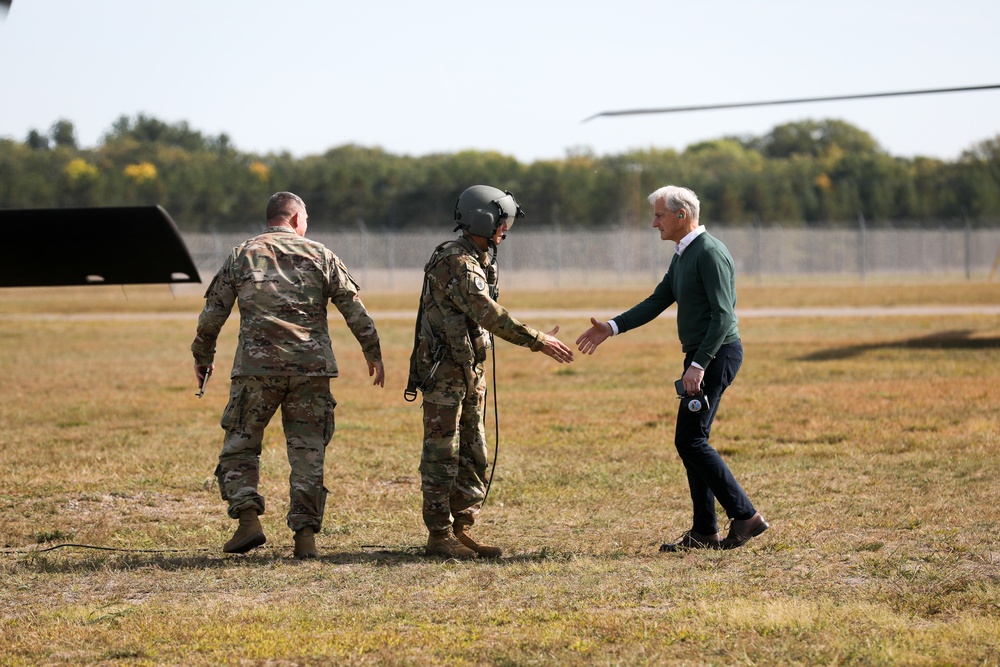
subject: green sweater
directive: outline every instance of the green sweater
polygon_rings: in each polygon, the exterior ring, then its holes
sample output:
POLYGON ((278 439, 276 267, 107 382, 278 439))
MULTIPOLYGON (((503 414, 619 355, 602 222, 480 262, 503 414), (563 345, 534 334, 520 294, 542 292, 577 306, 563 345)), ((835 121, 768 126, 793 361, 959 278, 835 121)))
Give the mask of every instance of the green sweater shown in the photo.
POLYGON ((681 255, 675 254, 667 273, 651 295, 614 319, 620 333, 639 327, 651 321, 674 303, 678 303, 677 318, 678 335, 685 353, 694 353, 693 361, 706 368, 722 345, 740 339, 735 311, 736 299, 734 261, 725 245, 705 231, 691 242, 681 255))

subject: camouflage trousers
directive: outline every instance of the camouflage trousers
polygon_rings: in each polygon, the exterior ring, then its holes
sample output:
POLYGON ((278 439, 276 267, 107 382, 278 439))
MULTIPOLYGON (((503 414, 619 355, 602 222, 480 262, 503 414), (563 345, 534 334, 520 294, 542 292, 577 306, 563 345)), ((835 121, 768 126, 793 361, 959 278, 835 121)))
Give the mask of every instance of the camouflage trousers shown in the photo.
MULTIPOLYGON (((483 418, 484 414, 486 389, 482 364, 475 368, 474 387, 462 391, 468 384, 460 368, 455 378, 449 378, 449 368, 439 372, 440 379, 456 389, 448 394, 453 398, 446 403, 430 402, 426 393, 423 402, 424 437, 420 467, 423 502, 422 512, 424 523, 430 531, 441 531, 450 529, 453 523, 468 526, 474 523, 486 491, 487 453, 483 418)), ((433 398, 442 400, 437 392, 433 398)))
POLYGON ((242 510, 253 508, 263 514, 266 500, 258 493, 260 459, 264 429, 280 406, 290 468, 289 484, 290 502, 286 523, 293 532, 311 525, 317 532, 321 528, 327 493, 323 483, 325 450, 333 435, 335 426, 334 413, 336 402, 330 391, 330 377, 282 376, 239 376, 232 379, 229 402, 222 416, 221 425, 226 433, 216 472, 222 499, 228 502, 228 516, 238 518, 242 510))

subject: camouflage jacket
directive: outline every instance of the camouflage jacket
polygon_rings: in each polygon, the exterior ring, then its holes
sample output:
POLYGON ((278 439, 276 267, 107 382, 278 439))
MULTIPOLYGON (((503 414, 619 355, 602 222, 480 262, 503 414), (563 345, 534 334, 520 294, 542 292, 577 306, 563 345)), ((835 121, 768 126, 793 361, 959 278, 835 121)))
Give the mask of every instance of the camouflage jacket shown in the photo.
POLYGON ((238 301, 241 328, 231 375, 325 376, 336 378, 338 371, 328 329, 327 300, 333 302, 360 344, 366 360, 372 362, 381 360, 380 342, 375 326, 358 294, 359 288, 340 259, 322 244, 297 235, 289 227, 274 227, 234 248, 206 291, 206 303, 198 321, 197 333, 191 348, 197 365, 213 364, 217 338, 234 305, 238 301))
POLYGON ((517 320, 491 296, 491 288, 495 288, 496 274, 489 255, 479 249, 471 239, 464 236, 437 246, 425 268, 425 286, 421 298, 422 317, 418 325, 418 346, 422 340, 425 353, 442 358, 439 352, 447 350, 449 354, 443 355, 443 359, 464 366, 485 361, 485 350, 491 346, 488 332, 517 345, 528 347, 534 352, 543 348, 544 335, 517 320))

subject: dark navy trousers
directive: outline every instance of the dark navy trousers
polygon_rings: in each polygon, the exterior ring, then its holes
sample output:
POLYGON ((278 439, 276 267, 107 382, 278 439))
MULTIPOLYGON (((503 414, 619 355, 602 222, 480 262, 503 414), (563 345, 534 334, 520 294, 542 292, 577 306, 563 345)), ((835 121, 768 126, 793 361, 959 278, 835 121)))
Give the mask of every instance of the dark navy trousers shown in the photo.
MULTIPOLYGON (((711 535, 719 531, 715 504, 717 499, 730 519, 743 520, 752 517, 756 511, 746 494, 716 450, 709 443, 711 428, 724 392, 734 380, 742 364, 743 352, 742 343, 738 340, 721 346, 716 356, 705 371, 703 384, 710 409, 699 413, 692 413, 683 406, 679 406, 675 436, 675 445, 686 469, 693 509, 693 530, 704 535, 711 535)), ((686 355, 683 368, 686 372, 694 356, 693 352, 686 355)))

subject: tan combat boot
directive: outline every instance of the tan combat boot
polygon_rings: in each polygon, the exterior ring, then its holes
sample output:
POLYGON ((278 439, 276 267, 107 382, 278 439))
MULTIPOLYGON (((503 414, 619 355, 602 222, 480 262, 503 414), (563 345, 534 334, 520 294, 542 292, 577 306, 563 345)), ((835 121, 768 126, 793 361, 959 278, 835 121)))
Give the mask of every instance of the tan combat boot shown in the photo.
POLYGON ((462 545, 476 552, 479 556, 487 558, 500 558, 503 550, 499 547, 486 545, 478 542, 469 534, 469 527, 462 525, 454 525, 453 527, 455 536, 462 545))
POLYGON ((473 550, 466 547, 461 544, 450 531, 435 531, 430 533, 425 550, 425 555, 432 556, 443 556, 447 558, 466 559, 477 558, 477 553, 473 550))
POLYGON ((308 526, 295 532, 294 539, 294 557, 297 559, 306 559, 317 558, 319 554, 316 547, 314 538, 315 532, 312 527, 308 526))
POLYGON ((239 524, 234 536, 224 545, 223 552, 228 553, 244 553, 265 543, 266 539, 256 509, 247 509, 240 512, 239 524))

